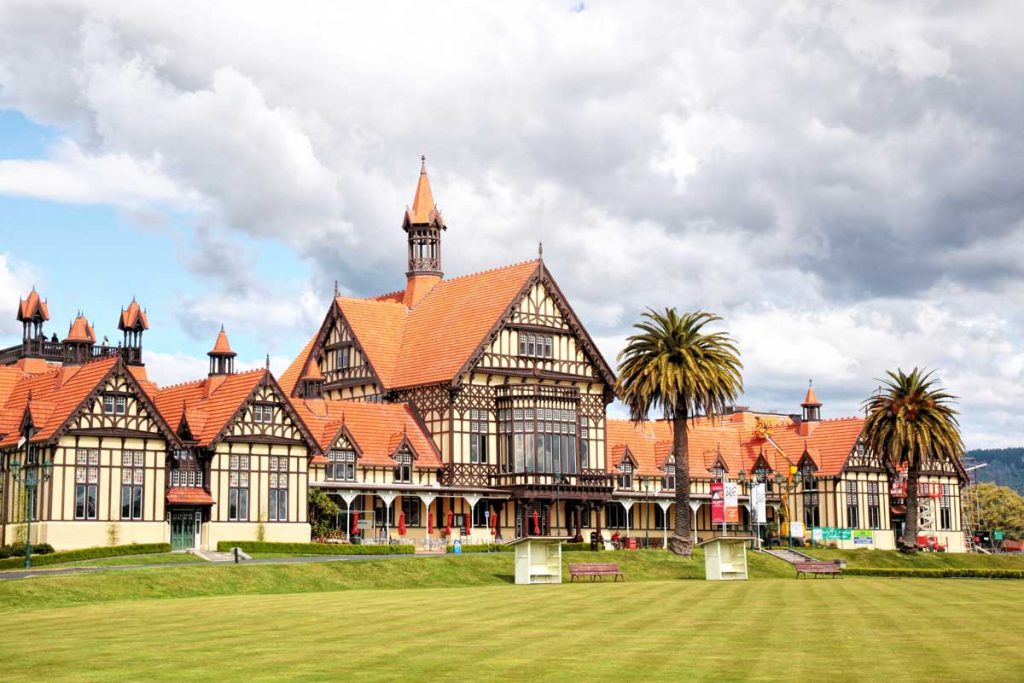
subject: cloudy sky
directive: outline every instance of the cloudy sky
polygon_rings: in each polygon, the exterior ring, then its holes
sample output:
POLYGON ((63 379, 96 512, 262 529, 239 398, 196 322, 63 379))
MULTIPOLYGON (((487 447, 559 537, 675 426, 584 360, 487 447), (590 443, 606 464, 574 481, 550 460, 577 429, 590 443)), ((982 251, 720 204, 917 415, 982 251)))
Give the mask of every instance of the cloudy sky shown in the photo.
POLYGON ((0 312, 0 346, 18 341, 17 297, 34 284, 51 301, 52 330, 61 334, 80 308, 113 340, 118 309, 136 296, 151 313, 146 343, 150 373, 162 384, 202 375, 215 331, 224 323, 243 362, 256 365, 268 353, 279 372, 319 324, 335 283, 356 296, 398 289, 404 284, 403 210, 412 197, 421 154, 426 154, 436 200, 447 218, 444 271, 453 276, 534 257, 542 240, 546 261, 610 361, 644 306, 702 309, 720 313, 743 351, 748 404, 761 409, 794 412, 811 377, 830 417, 852 414, 886 368, 933 367, 961 401, 968 447, 1024 445, 1024 187, 1024 46, 1019 39, 1024 3, 845 3, 721 2, 371 3, 369 11, 316 3, 88 3, 7 0, 0 7, 0 312))

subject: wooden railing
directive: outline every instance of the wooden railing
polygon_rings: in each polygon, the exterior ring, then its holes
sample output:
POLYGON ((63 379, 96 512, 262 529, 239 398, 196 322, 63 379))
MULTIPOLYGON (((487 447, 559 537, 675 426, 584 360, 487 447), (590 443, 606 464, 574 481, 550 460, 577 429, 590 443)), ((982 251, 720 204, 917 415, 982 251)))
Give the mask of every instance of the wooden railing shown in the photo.
MULTIPOLYGON (((0 350, 0 365, 10 365, 22 358, 40 358, 53 362, 63 362, 65 358, 65 348, 63 342, 55 342, 42 339, 28 339, 19 344, 0 350)), ((98 359, 120 354, 128 364, 142 364, 142 348, 133 347, 92 345, 88 354, 88 359, 98 359)))

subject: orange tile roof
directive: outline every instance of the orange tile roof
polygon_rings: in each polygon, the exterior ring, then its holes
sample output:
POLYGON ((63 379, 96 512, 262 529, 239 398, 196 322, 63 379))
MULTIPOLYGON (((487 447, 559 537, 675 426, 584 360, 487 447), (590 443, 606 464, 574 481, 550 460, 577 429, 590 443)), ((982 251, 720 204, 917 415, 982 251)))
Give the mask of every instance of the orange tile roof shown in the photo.
POLYGON ((230 346, 225 330, 222 325, 217 337, 213 348, 210 353, 212 354, 231 355, 235 355, 230 346))
POLYGON ((42 320, 49 320, 48 306, 46 301, 42 301, 34 286, 28 296, 24 299, 19 299, 19 307, 17 319, 21 321, 31 320, 38 311, 41 315, 42 320))
MULTIPOLYGON (((691 478, 710 478, 710 470, 720 455, 730 475, 734 476, 743 468, 749 475, 762 452, 773 472, 787 473, 789 466, 798 464, 805 448, 818 467, 818 476, 835 476, 840 473, 862 430, 863 418, 853 417, 798 424, 788 417, 766 416, 762 417, 775 423, 768 438, 763 438, 755 431, 757 414, 747 413, 726 416, 714 421, 699 419, 693 422, 688 430, 691 478)), ((628 420, 607 420, 607 443, 611 454, 608 465, 611 470, 617 466, 627 445, 637 462, 640 476, 659 476, 672 447, 672 425, 666 420, 649 421, 638 427, 628 420)))
POLYGON ((311 359, 306 365, 306 369, 301 379, 308 380, 324 380, 323 376, 319 368, 319 364, 311 359))
POLYGON ((122 309, 118 325, 118 329, 124 330, 133 329, 138 324, 144 330, 149 328, 148 320, 145 310, 144 312, 134 298, 126 309, 122 309))
POLYGON ((194 439, 202 446, 209 447, 220 434, 225 426, 263 379, 267 370, 259 369, 241 373, 215 377, 163 388, 154 397, 155 405, 172 429, 177 430, 184 414, 194 439))
POLYGON ((210 494, 203 489, 190 487, 172 487, 167 489, 166 494, 166 503, 171 504, 200 505, 212 505, 214 502, 210 494))
POLYGON ((295 359, 284 372, 279 379, 279 383, 286 395, 291 396, 309 360, 310 355, 317 339, 319 332, 314 334, 295 359))
POLYGON ((316 439, 322 451, 327 451, 335 444, 343 429, 348 433, 360 454, 360 463, 367 465, 389 466, 394 464, 392 457, 403 439, 407 439, 416 456, 413 466, 420 469, 434 469, 442 467, 440 454, 430 436, 409 405, 404 403, 375 403, 318 399, 295 399, 293 405, 316 439))
POLYGON ((0 366, 0 407, 3 407, 11 393, 17 384, 26 374, 22 369, 16 366, 0 366))
POLYGON ((27 406, 37 431, 32 438, 32 442, 45 442, 52 438, 85 399, 109 373, 119 359, 115 356, 88 362, 80 366, 58 367, 44 373, 23 376, 9 392, 0 417, 0 447, 15 445, 20 438, 21 421, 27 406))
POLYGON ((64 341, 95 343, 96 337, 93 328, 84 315, 79 314, 69 326, 69 331, 64 341))
POLYGON ((808 388, 807 392, 801 406, 821 406, 822 404, 818 399, 815 392, 812 384, 810 384, 808 388))
POLYGON ((425 165, 425 157, 422 157, 421 169, 411 209, 407 210, 405 222, 410 225, 425 225, 436 221, 443 228, 444 222, 442 215, 437 209, 433 198, 429 180, 425 165))

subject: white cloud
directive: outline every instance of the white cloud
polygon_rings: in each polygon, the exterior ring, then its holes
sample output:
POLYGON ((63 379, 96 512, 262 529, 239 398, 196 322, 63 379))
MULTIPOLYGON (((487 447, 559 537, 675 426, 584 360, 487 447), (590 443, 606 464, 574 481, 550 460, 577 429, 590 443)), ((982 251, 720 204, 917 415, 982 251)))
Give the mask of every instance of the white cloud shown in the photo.
POLYGON ((233 334, 260 335, 272 354, 280 330, 314 331, 325 309, 318 292, 336 279, 347 293, 371 294, 401 287, 405 265, 401 213, 411 198, 419 154, 427 154, 436 197, 446 216, 445 271, 454 275, 532 257, 543 240, 546 260, 610 360, 644 307, 709 308, 723 315, 745 351, 749 403, 793 411, 812 375, 829 410, 850 412, 886 367, 933 366, 964 400, 964 427, 975 444, 1020 443, 1024 436, 1010 416, 1020 395, 1024 317, 1012 306, 1024 286, 1023 99, 1016 84, 1024 77, 1024 50, 1014 29, 1024 18, 1024 7, 1002 3, 825 5, 807 2, 730 6, 702 3, 577 3, 326 5, 322 4, 84 3, 7 2, 0 11, 0 103, 60 129, 64 138, 44 160, 0 160, 0 191, 73 202, 102 201, 143 213, 167 206, 192 212, 201 229, 183 251, 188 269, 209 284, 208 296, 181 299, 179 318, 193 335, 209 335, 223 321, 233 334), (263 283, 243 245, 254 237, 274 239, 313 265, 292 283, 263 283))
MULTIPOLYGON (((0 252, 0 301, 16 302, 25 297, 33 285, 38 284, 34 281, 37 276, 36 270, 29 264, 22 262, 14 261, 9 253, 0 252)), ((20 338, 22 332, 21 325, 16 319, 13 308, 8 315, 0 316, 0 336, 20 338)))

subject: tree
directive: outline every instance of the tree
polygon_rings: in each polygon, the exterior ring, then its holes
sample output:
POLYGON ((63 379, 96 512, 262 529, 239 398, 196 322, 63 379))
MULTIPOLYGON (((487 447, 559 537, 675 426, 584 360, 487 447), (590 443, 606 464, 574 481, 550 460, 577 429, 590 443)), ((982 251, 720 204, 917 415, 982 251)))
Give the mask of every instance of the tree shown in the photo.
POLYGON ((341 510, 339 505, 320 488, 310 488, 308 492, 309 510, 313 538, 322 538, 327 536, 331 528, 331 520, 340 514, 341 510))
POLYGON ((724 332, 705 332, 705 326, 721 320, 717 315, 703 311, 680 313, 668 307, 663 313, 648 309, 634 326, 639 332, 629 337, 626 346, 618 357, 619 366, 618 395, 628 407, 633 421, 639 423, 647 419, 651 410, 660 408, 666 420, 670 420, 673 428, 673 454, 676 478, 674 529, 669 546, 672 552, 687 557, 692 554, 692 539, 690 531, 690 477, 687 426, 688 420, 701 414, 714 416, 733 403, 743 389, 739 353, 733 339, 724 332))
POLYGON ((985 482, 974 485, 966 491, 962 498, 968 520, 969 529, 973 530, 977 529, 988 530, 1001 529, 1005 531, 1008 537, 1019 538, 1024 530, 1024 498, 1011 488, 990 483, 985 482), (976 508, 973 504, 976 498, 977 503, 976 508))
POLYGON ((947 393, 931 372, 926 372, 915 367, 909 374, 899 369, 887 372, 888 379, 883 379, 880 391, 863 402, 867 415, 864 428, 865 445, 895 469, 905 465, 907 469, 907 513, 902 548, 911 554, 917 550, 919 480, 923 462, 928 459, 945 460, 959 460, 964 451, 957 418, 958 412, 953 406, 958 398, 947 393))

